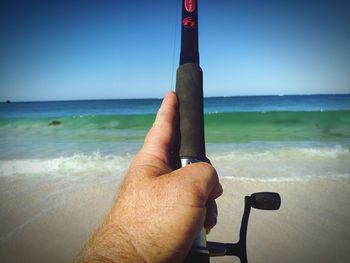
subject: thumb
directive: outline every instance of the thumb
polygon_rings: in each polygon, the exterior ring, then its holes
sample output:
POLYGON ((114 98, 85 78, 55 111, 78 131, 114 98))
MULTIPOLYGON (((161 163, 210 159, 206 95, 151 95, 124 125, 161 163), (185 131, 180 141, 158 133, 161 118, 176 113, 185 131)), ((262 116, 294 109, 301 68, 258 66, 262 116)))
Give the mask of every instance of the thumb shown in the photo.
POLYGON ((175 137, 175 127, 177 122, 178 110, 178 102, 177 97, 175 93, 171 91, 164 98, 152 127, 146 136, 144 144, 140 152, 141 155, 147 155, 150 157, 149 161, 156 161, 155 158, 161 161, 165 164, 169 166, 170 162, 170 153, 175 137))

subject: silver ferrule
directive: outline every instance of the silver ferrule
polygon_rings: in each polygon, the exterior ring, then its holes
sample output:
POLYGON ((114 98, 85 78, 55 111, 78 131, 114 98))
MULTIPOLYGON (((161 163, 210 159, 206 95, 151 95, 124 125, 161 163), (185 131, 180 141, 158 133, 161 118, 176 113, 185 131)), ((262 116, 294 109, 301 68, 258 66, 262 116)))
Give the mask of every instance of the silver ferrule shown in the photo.
POLYGON ((185 157, 186 158, 181 158, 181 167, 183 167, 192 163, 202 162, 201 160, 193 158, 189 158, 185 157))

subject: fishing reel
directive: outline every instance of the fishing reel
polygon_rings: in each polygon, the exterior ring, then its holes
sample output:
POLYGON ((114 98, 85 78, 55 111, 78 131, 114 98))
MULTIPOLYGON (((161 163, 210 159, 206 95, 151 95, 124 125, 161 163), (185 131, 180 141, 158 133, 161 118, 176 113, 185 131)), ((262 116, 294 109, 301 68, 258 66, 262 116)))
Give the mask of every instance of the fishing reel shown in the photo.
POLYGON ((248 222, 250 213, 252 207, 256 209, 263 210, 279 210, 281 203, 281 199, 279 194, 274 192, 259 192, 245 197, 245 205, 241 223, 239 242, 235 243, 223 243, 207 241, 207 248, 209 251, 209 257, 228 256, 235 256, 240 258, 241 263, 247 263, 247 254, 246 243, 248 222))

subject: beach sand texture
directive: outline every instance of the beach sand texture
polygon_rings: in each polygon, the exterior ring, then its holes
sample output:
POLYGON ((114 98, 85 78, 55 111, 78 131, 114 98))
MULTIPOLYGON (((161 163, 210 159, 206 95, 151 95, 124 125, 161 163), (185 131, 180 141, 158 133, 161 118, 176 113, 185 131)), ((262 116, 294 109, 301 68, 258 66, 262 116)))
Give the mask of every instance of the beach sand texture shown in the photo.
MULTIPOLYGON (((248 230, 248 256, 250 262, 347 262, 350 245, 350 208, 349 203, 350 179, 324 180, 312 180, 304 182, 251 182, 221 178, 224 189, 224 195, 218 199, 219 216, 217 225, 208 236, 208 240, 224 242, 237 242, 243 206, 244 196, 259 191, 275 191, 281 193, 282 205, 280 211, 264 211, 252 209, 248 230)), ((101 222, 111 206, 120 181, 106 176, 103 181, 100 176, 97 184, 95 176, 85 178, 74 184, 60 178, 31 178, 18 176, 18 178, 0 178, 1 193, 0 262, 71 262, 78 253, 92 232, 101 222), (3 196, 10 191, 11 195, 3 196)), ((237 258, 232 257, 212 258, 212 262, 240 262, 237 258)))

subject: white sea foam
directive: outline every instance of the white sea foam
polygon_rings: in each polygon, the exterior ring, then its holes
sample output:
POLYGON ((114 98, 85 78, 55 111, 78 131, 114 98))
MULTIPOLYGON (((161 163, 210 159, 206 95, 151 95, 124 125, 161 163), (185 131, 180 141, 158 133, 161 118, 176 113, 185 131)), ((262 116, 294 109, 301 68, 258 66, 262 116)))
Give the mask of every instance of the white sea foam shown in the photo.
MULTIPOLYGON (((309 180, 315 178, 345 178, 350 177, 350 153, 347 147, 337 145, 333 146, 313 147, 274 147, 262 148, 230 147, 226 145, 225 147, 216 149, 213 147, 208 151, 209 158, 218 171, 220 176, 230 178, 234 178, 242 180, 275 181, 290 181, 309 180)), ((102 175, 112 175, 121 178, 125 172, 134 155, 130 154, 102 154, 96 152, 92 154, 74 154, 70 156, 48 159, 38 159, 0 160, 0 176, 4 177, 20 175, 25 175, 29 176, 42 175, 65 177, 75 176, 102 175)))
POLYGON ((339 145, 334 146, 336 147, 316 148, 307 148, 299 149, 299 151, 301 154, 313 157, 329 158, 333 158, 333 159, 341 157, 347 158, 345 157, 350 157, 349 149, 347 148, 342 147, 339 145))
POLYGON ((319 178, 350 178, 350 154, 348 148, 337 145, 336 146, 320 147, 295 147, 248 149, 237 148, 230 151, 218 151, 209 156, 210 160, 217 169, 220 175, 227 178, 242 180, 267 181, 283 181, 287 182, 292 181, 306 181, 319 178))
POLYGON ((113 155, 102 155, 97 152, 91 155, 81 154, 77 154, 67 157, 62 157, 50 159, 35 159, 13 160, 4 160, 0 161, 0 176, 23 175, 36 175, 47 174, 63 176, 75 174, 83 175, 87 173, 96 173, 101 172, 114 174, 118 172, 126 169, 132 157, 133 156, 127 154, 123 156, 113 155))

